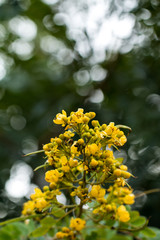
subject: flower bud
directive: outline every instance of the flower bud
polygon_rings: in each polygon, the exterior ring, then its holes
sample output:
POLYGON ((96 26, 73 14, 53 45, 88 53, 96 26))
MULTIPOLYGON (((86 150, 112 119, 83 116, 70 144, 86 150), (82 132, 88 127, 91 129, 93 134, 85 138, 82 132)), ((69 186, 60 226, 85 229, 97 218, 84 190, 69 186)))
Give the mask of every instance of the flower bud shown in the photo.
POLYGON ((99 121, 95 120, 91 120, 93 121, 91 123, 93 127, 98 127, 99 125, 99 121))
POLYGON ((44 193, 45 192, 49 190, 49 187, 48 186, 44 186, 43 189, 44 193))
POLYGON ((84 140, 83 139, 79 139, 78 142, 78 144, 83 145, 84 144, 84 140))
POLYGON ((130 178, 131 174, 131 173, 125 171, 121 171, 122 173, 122 177, 126 178, 126 179, 130 178))
POLYGON ((128 170, 128 167, 125 165, 121 165, 120 168, 121 170, 126 171, 128 170))
POLYGON ((120 169, 116 169, 115 171, 114 169, 113 175, 117 177, 120 177, 122 172, 120 169))

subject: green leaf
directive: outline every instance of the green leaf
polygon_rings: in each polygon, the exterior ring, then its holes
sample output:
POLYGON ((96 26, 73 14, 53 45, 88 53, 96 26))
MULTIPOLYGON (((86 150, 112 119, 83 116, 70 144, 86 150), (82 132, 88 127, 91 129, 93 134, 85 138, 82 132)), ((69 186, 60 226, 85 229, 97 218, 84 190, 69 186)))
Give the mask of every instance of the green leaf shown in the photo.
POLYGON ((130 236, 120 235, 116 235, 112 237, 111 240, 132 240, 134 239, 130 236))
POLYGON ((46 226, 42 225, 44 226, 41 226, 35 229, 30 235, 32 237, 40 237, 44 235, 49 231, 50 227, 46 226))
POLYGON ((133 222, 140 217, 138 216, 140 215, 138 211, 131 211, 130 214, 130 222, 133 222))
POLYGON ((106 220, 106 225, 110 227, 111 227, 115 225, 117 221, 114 219, 109 218, 109 219, 106 220))
POLYGON ((152 229, 156 235, 154 238, 148 238, 151 240, 160 240, 160 229, 154 227, 150 227, 151 231, 152 229))
POLYGON ((0 239, 2 239, 3 239, 1 235, 8 236, 8 238, 9 240, 12 239, 18 239, 21 234, 21 232, 18 227, 14 224, 9 224, 2 228, 1 232, 0 230, 0 234, 1 238, 0 239))
POLYGON ((92 235, 86 235, 88 236, 84 239, 87 240, 93 240, 97 239, 97 235, 98 237, 97 232, 96 233, 95 231, 90 234, 92 235))
POLYGON ((61 208, 55 207, 52 208, 52 213, 54 216, 60 218, 58 217, 63 217, 65 215, 65 211, 61 208))
POLYGON ((14 240, 13 236, 14 238, 14 236, 7 232, 8 231, 2 230, 0 232, 0 239, 7 240, 14 240))
POLYGON ((105 236, 105 239, 110 240, 115 236, 116 232, 116 230, 110 229, 105 228, 104 230, 105 231, 101 233, 103 234, 102 237, 105 236))
POLYGON ((42 226, 53 227, 51 226, 55 225, 56 221, 53 217, 48 216, 44 218, 40 221, 40 222, 42 226))
POLYGON ((132 220, 132 225, 135 227, 140 227, 144 225, 145 225, 146 221, 147 221, 145 217, 139 216, 141 217, 139 217, 133 221, 132 220))
POLYGON ((148 237, 155 237, 156 235, 155 231, 152 229, 148 227, 144 228, 146 229, 141 230, 141 233, 148 237))

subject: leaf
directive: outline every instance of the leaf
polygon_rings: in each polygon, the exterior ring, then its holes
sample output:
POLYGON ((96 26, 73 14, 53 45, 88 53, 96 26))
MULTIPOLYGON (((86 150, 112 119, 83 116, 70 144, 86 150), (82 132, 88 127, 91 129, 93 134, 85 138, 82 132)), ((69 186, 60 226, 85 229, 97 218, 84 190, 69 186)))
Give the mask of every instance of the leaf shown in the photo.
POLYGON ((32 237, 40 237, 44 235, 49 231, 50 227, 46 226, 42 225, 44 226, 41 226, 35 229, 30 235, 32 237))
POLYGON ((147 221, 145 217, 139 216, 141 217, 139 217, 133 221, 132 220, 132 225, 135 227, 140 227, 144 225, 145 225, 146 221, 147 221))
POLYGON ((130 214, 130 221, 131 223, 135 221, 135 220, 139 218, 139 212, 137 211, 131 211, 130 214))
POLYGON ((104 230, 106 231, 102 232, 103 233, 102 237, 105 236, 105 239, 110 240, 115 236, 116 232, 116 230, 110 229, 105 228, 104 230))
POLYGON ((44 218, 40 221, 40 222, 42 226, 53 227, 51 226, 55 225, 56 221, 53 217, 48 216, 44 218))
POLYGON ((65 215, 65 211, 62 209, 57 207, 53 207, 52 209, 52 213, 54 216, 60 218, 58 217, 63 217, 65 215))
POLYGON ((106 225, 110 227, 111 227, 115 225, 117 221, 114 219, 109 218, 109 219, 106 220, 106 225))
POLYGON ((148 238, 151 240, 160 240, 160 229, 154 227, 150 227, 151 231, 152 229, 156 235, 154 238, 148 238))
POLYGON ((148 227, 145 228, 141 231, 139 231, 143 234, 148 237, 155 237, 156 235, 155 231, 152 229, 148 227))
MULTIPOLYGON (((1 235, 6 236, 4 235, 8 236, 8 240, 13 239, 18 239, 21 234, 21 232, 18 227, 14 224, 9 224, 2 228, 1 232, 0 230, 0 234, 1 238, 0 239, 2 239, 3 239, 1 235)), ((4 238, 5 240, 5 237, 4 238)))
POLYGON ((1 230, 0 233, 0 239, 7 240, 14 240, 14 237, 13 239, 14 235, 12 235, 6 231, 5 230, 1 230))
POLYGON ((92 240, 97 239, 97 235, 98 237, 97 232, 96 233, 95 231, 90 234, 92 235, 86 235, 88 236, 84 239, 87 240, 92 240))
POLYGON ((112 237, 111 240, 131 240, 134 239, 130 236, 120 235, 116 235, 112 237))

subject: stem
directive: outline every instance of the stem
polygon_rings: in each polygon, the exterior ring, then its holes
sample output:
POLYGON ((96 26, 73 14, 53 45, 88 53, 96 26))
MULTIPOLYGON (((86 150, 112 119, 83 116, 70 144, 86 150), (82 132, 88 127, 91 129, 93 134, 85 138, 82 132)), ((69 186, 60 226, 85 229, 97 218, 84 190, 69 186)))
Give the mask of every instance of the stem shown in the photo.
POLYGON ((76 209, 76 207, 74 208, 69 211, 63 216, 56 221, 58 222, 60 221, 64 218, 74 210, 76 209))
POLYGON ((96 175, 96 171, 88 180, 87 183, 89 183, 89 181, 96 175))
MULTIPOLYGON (((86 186, 86 170, 83 170, 83 175, 82 182, 83 180, 83 185, 82 185, 84 189, 86 186)), ((81 199, 81 202, 79 206, 79 210, 78 217, 81 217, 83 210, 83 203, 81 199)), ((82 154, 83 154, 83 164, 85 164, 85 149, 82 154)))
POLYGON ((157 192, 160 192, 160 188, 156 189, 153 189, 145 191, 141 193, 135 195, 135 199, 136 198, 146 195, 144 194, 149 194, 157 192))
POLYGON ((33 152, 23 155, 23 157, 29 156, 35 154, 44 152, 44 150, 41 150, 33 152))
MULTIPOLYGON (((28 216, 15 218, 13 219, 7 220, 3 222, 0 223, 0 227, 1 226, 11 223, 19 221, 23 221, 27 219, 31 219, 35 217, 39 217, 40 216, 39 214, 35 214, 35 215, 28 216)), ((40 215, 42 216, 44 215, 42 214, 40 215)))
POLYGON ((74 208, 78 206, 75 204, 73 205, 64 205, 63 208, 74 208))

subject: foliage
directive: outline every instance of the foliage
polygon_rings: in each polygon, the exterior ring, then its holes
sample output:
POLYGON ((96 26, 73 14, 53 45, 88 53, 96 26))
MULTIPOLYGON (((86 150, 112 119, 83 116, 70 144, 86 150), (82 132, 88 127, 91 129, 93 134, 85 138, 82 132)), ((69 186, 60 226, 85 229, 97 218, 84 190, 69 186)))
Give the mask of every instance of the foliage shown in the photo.
POLYGON ((117 149, 125 144, 127 139, 124 133, 121 129, 131 131, 129 127, 121 125, 116 125, 112 122, 108 124, 101 124, 96 120, 91 120, 97 115, 93 112, 84 113, 84 109, 78 109, 77 112, 71 112, 69 117, 64 110, 55 116, 54 123, 65 127, 64 133, 62 133, 57 137, 51 138, 49 143, 44 145, 43 148, 47 165, 50 169, 45 172, 45 180, 50 184, 43 187, 43 192, 39 188, 35 188, 35 193, 30 196, 30 200, 24 203, 21 217, 3 222, 0 225, 7 225, 0 229, 0 237, 5 240, 20 239, 37 239, 41 240, 46 239, 66 239, 71 240, 78 239, 125 240, 144 240, 157 239, 160 234, 160 230, 148 227, 148 220, 144 217, 140 215, 138 211, 133 211, 130 206, 134 203, 136 197, 127 181, 131 176, 134 177, 128 170, 127 166, 123 164, 123 158, 114 158, 113 149, 117 149), (58 200, 57 196, 62 194, 62 192, 66 195, 67 203, 58 200), (18 222, 19 221, 24 221, 24 223, 18 222))

